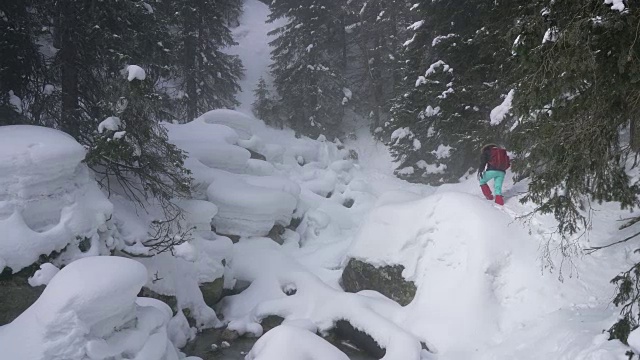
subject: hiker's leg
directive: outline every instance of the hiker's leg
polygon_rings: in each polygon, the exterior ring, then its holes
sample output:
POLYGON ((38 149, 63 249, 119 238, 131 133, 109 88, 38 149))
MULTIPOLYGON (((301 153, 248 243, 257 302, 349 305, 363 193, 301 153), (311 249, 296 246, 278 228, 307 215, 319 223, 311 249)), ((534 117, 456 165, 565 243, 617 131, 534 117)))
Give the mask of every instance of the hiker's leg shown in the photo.
POLYGON ((479 182, 481 186, 486 184, 492 179, 493 179, 494 174, 492 173, 495 171, 490 170, 489 171, 485 171, 482 177, 479 182))
POLYGON ((505 173, 500 171, 496 171, 497 174, 495 175, 494 180, 494 190, 496 195, 502 195, 502 188, 505 176, 505 173))

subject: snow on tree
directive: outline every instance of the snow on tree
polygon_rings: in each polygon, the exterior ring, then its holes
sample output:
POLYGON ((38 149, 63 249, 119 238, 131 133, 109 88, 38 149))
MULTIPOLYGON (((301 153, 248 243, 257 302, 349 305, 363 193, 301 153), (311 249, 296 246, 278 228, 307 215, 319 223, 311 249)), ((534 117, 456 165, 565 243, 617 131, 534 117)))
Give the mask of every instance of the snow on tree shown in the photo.
POLYGON ((252 105, 252 111, 256 117, 264 121, 269 125, 283 128, 283 123, 278 112, 277 101, 273 98, 266 82, 262 76, 259 80, 257 88, 254 91, 255 100, 252 105))
MULTIPOLYGON (((520 156, 514 167, 520 174, 528 176, 530 182, 527 194, 523 200, 536 203, 538 212, 553 215, 558 222, 558 231, 563 240, 556 246, 567 256, 581 254, 580 246, 575 239, 590 228, 589 202, 616 201, 623 208, 633 208, 640 205, 637 177, 630 176, 630 171, 636 171, 638 154, 640 150, 640 123, 637 119, 639 95, 637 85, 640 75, 640 50, 636 44, 637 32, 640 22, 640 11, 636 5, 617 12, 625 2, 593 0, 578 3, 572 2, 539 0, 531 3, 518 21, 516 29, 519 41, 513 46, 519 63, 515 75, 519 80, 513 105, 520 118, 514 132, 514 149, 520 156), (542 42, 549 27, 555 29, 555 42, 542 42)), ((638 264, 615 278, 619 291, 613 303, 622 307, 622 318, 610 329, 612 337, 625 341, 629 332, 640 324, 637 316, 639 272, 638 264)), ((638 222, 639 218, 633 218, 621 228, 625 228, 638 222)))
POLYGON ((175 47, 172 56, 176 61, 171 70, 176 71, 175 78, 177 94, 173 94, 177 99, 182 109, 178 115, 188 121, 207 111, 218 108, 232 108, 238 105, 235 95, 240 89, 238 82, 243 73, 242 63, 236 55, 226 54, 225 48, 235 44, 228 22, 237 20, 243 3, 239 0, 199 0, 195 1, 181 0, 170 2, 166 11, 171 23, 178 31, 175 47))
POLYGON ((274 62, 271 68, 276 89, 281 98, 279 105, 283 115, 296 132, 314 137, 323 134, 333 138, 341 134, 341 125, 343 113, 342 101, 344 84, 343 73, 346 61, 344 52, 345 46, 345 31, 341 14, 342 8, 338 2, 323 0, 283 0, 271 3, 270 22, 286 16, 288 22, 271 33, 278 37, 271 43, 273 47, 272 56, 274 62))
POLYGON ((503 74, 509 55, 506 49, 504 36, 509 26, 498 19, 514 8, 483 1, 423 1, 415 7, 419 20, 411 26, 403 56, 407 64, 403 67, 404 81, 392 106, 390 119, 382 133, 386 135, 399 128, 410 127, 414 136, 397 141, 385 139, 399 164, 397 174, 402 178, 416 182, 437 183, 457 181, 477 165, 481 146, 489 142, 499 142, 502 138, 502 128, 489 128, 490 113, 496 106, 503 91, 505 81, 503 74), (435 150, 441 146, 448 146, 450 150, 447 157, 436 157, 435 150), (412 172, 405 171, 409 166, 417 170, 412 172))

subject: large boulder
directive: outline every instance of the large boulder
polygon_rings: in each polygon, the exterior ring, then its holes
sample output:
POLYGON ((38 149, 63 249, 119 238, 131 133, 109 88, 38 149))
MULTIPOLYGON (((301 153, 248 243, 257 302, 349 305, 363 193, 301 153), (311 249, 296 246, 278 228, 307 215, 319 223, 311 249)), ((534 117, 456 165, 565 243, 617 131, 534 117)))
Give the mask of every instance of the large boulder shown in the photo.
POLYGON ((414 298, 417 290, 416 285, 411 281, 405 280, 402 275, 404 269, 404 265, 383 266, 377 267, 357 259, 351 257, 342 275, 342 286, 345 291, 350 292, 358 292, 364 290, 374 290, 397 302, 403 306, 408 305, 414 298))
POLYGON ((222 298, 223 293, 224 277, 220 277, 210 282, 206 282, 199 285, 204 300, 207 305, 213 308, 218 301, 222 298))
POLYGON ((86 252, 107 255, 117 242, 111 235, 110 220, 114 207, 98 186, 93 175, 83 161, 86 150, 70 136, 57 130, 37 126, 13 125, 0 127, 0 142, 3 146, 0 156, 0 232, 2 236, 0 243, 0 272, 7 268, 16 273, 38 261, 41 256, 65 253, 58 262, 68 263, 86 252))

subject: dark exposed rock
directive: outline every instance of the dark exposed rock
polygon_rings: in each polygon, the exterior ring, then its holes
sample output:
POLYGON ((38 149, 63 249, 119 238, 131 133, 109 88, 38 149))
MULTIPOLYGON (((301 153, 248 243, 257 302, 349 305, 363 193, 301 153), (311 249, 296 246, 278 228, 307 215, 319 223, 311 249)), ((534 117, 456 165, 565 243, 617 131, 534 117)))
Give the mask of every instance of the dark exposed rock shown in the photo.
POLYGON ((259 160, 266 161, 266 157, 263 155, 259 153, 249 149, 247 149, 250 153, 251 154, 250 158, 259 160))
POLYGON ((37 300, 44 290, 45 286, 32 287, 28 283, 28 279, 36 269, 31 267, 11 275, 9 270, 5 271, 0 277, 0 326, 10 323, 29 307, 37 300))
POLYGON ((385 356, 386 350, 380 347, 374 339, 366 333, 356 329, 348 322, 344 320, 341 320, 336 322, 334 330, 338 338, 344 339, 349 341, 368 354, 376 358, 381 358, 385 356))
POLYGON ((224 278, 222 277, 210 282, 205 283, 198 285, 201 291, 205 302, 208 306, 212 307, 222 298, 223 292, 224 278))
POLYGON ((170 307, 176 315, 177 311, 177 299, 175 296, 163 295, 157 293, 143 286, 137 296, 140 297, 147 297, 156 299, 161 301, 170 306, 170 307))
POLYGON ((285 233, 285 227, 279 224, 275 224, 273 228, 272 228, 267 236, 279 244, 282 245, 285 239, 281 236, 285 233))
POLYGON ((275 315, 270 315, 261 320, 261 324, 263 328, 263 332, 265 333, 270 330, 282 324, 284 320, 282 317, 275 315))
POLYGON ((223 341, 230 341, 228 342, 234 341, 240 337, 239 333, 233 330, 225 329, 221 332, 220 336, 220 340, 223 341))
POLYGON ((91 246, 91 239, 87 237, 84 237, 78 244, 78 249, 79 247, 80 251, 84 253, 90 250, 91 246))
POLYGON ((302 222, 303 218, 299 218, 293 217, 295 218, 292 218, 290 223, 288 227, 286 228, 293 230, 294 232, 297 228, 302 222))
POLYGON ((355 202, 355 200, 351 198, 348 198, 343 201, 343 206, 345 206, 347 208, 351 208, 355 202))
POLYGON ((225 288, 222 293, 222 297, 231 296, 236 295, 247 289, 251 284, 251 282, 242 280, 236 280, 236 282, 233 288, 229 289, 225 288))
POLYGON ((344 271, 343 271, 341 284, 344 290, 348 292, 358 292, 364 290, 374 290, 397 302, 403 306, 408 305, 414 298, 416 291, 416 287, 414 283, 406 280, 401 276, 405 266, 400 265, 376 267, 372 265, 356 259, 351 258, 349 261, 344 271))

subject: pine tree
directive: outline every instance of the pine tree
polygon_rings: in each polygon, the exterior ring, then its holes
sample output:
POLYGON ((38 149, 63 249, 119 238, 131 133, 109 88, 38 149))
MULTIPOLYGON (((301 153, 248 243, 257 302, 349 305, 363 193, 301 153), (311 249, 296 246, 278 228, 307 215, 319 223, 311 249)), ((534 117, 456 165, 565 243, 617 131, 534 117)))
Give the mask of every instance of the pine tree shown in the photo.
POLYGON ((345 98, 345 83, 343 77, 343 72, 346 65, 344 17, 340 14, 344 11, 340 2, 324 0, 283 0, 272 2, 271 6, 270 22, 285 16, 290 21, 270 34, 278 36, 271 44, 274 48, 272 52, 273 63, 272 68, 276 90, 281 98, 279 105, 290 126, 298 133, 314 137, 324 133, 329 139, 341 135, 341 124, 343 113, 343 102, 345 98))
MULTIPOLYGON (((639 183, 629 178, 628 171, 637 165, 638 152, 640 148, 638 118, 640 94, 637 90, 637 84, 640 79, 640 50, 636 44, 637 30, 640 25, 640 8, 637 3, 628 2, 624 11, 613 9, 603 1, 595 0, 576 2, 539 0, 530 4, 519 23, 515 48, 519 61, 517 75, 520 79, 515 105, 520 118, 514 140, 515 149, 520 155, 515 169, 530 180, 529 190, 523 201, 532 201, 538 205, 537 211, 554 215, 558 222, 558 231, 562 238, 560 247, 564 255, 571 255, 576 246, 572 239, 574 235, 587 229, 589 201, 617 201, 623 209, 638 206, 639 183)), ((638 326, 639 270, 637 265, 614 279, 619 291, 613 303, 622 307, 622 318, 610 331, 612 337, 625 341, 629 331, 638 326)), ((623 227, 635 224, 640 219, 635 218, 623 227)), ((625 242, 635 238, 637 234, 619 242, 625 242)))
POLYGON ((400 54, 408 26, 412 23, 411 19, 410 2, 403 0, 357 0, 348 2, 349 18, 350 22, 348 36, 349 51, 351 54, 348 69, 350 87, 358 92, 360 101, 361 113, 371 118, 371 130, 375 130, 388 119, 388 107, 390 100, 395 97, 396 84, 399 80, 400 54))
POLYGON ((234 96, 240 89, 238 82, 243 73, 243 67, 238 56, 225 53, 224 48, 236 44, 228 25, 229 21, 236 21, 241 11, 242 2, 238 0, 182 0, 172 2, 170 9, 177 15, 175 19, 175 27, 179 29, 179 44, 176 48, 175 55, 177 72, 175 81, 181 96, 180 105, 183 110, 178 116, 190 120, 207 111, 218 108, 232 108, 239 104, 234 96))
POLYGON ((435 184, 456 181, 477 166, 480 148, 487 142, 496 142, 502 139, 502 128, 491 128, 489 122, 491 109, 502 102, 501 96, 509 91, 504 75, 506 65, 510 56, 507 35, 510 24, 504 22, 505 13, 514 9, 517 4, 512 1, 509 5, 488 1, 477 0, 473 1, 422 1, 416 9, 420 20, 409 27, 415 31, 406 43, 407 47, 405 55, 403 93, 398 94, 392 108, 392 118, 384 133, 392 135, 387 140, 396 159, 400 164, 396 172, 400 177, 412 181, 435 184))
POLYGON ((47 100, 59 104, 49 108, 49 117, 55 120, 57 127, 73 136, 83 144, 91 146, 92 134, 100 121, 107 116, 108 110, 103 100, 109 96, 107 91, 125 66, 129 64, 137 64, 145 68, 150 79, 158 79, 164 74, 169 63, 165 44, 171 37, 165 22, 161 21, 150 5, 139 1, 88 2, 77 0, 63 0, 55 2, 45 2, 41 4, 41 11, 56 14, 50 21, 41 24, 50 29, 54 47, 58 48, 48 70, 52 75, 52 82, 59 87, 59 91, 54 91, 47 100))
POLYGON ((18 2, 3 2, 0 6, 0 53, 4 54, 0 58, 0 125, 23 123, 27 122, 27 108, 37 96, 38 80, 42 78, 43 59, 38 50, 36 39, 38 28, 33 15, 28 10, 33 4, 29 1, 20 1, 18 2))
POLYGON ((87 164, 95 172, 97 181, 110 192, 116 192, 127 197, 143 207, 149 203, 159 204, 164 212, 164 218, 158 219, 152 223, 150 237, 143 243, 155 254, 167 251, 184 241, 184 234, 190 230, 181 228, 182 210, 173 203, 176 199, 189 197, 191 180, 189 171, 184 167, 185 153, 174 145, 168 142, 167 130, 156 120, 163 98, 155 91, 153 82, 149 79, 132 79, 128 81, 120 77, 109 90, 112 95, 104 101, 111 115, 99 125, 95 140, 86 157, 87 164))
POLYGON ((268 125, 283 128, 283 124, 280 120, 276 110, 277 110, 276 102, 272 98, 268 87, 265 80, 261 77, 259 80, 257 88, 254 91, 255 100, 252 106, 252 111, 257 118, 263 120, 268 125))

